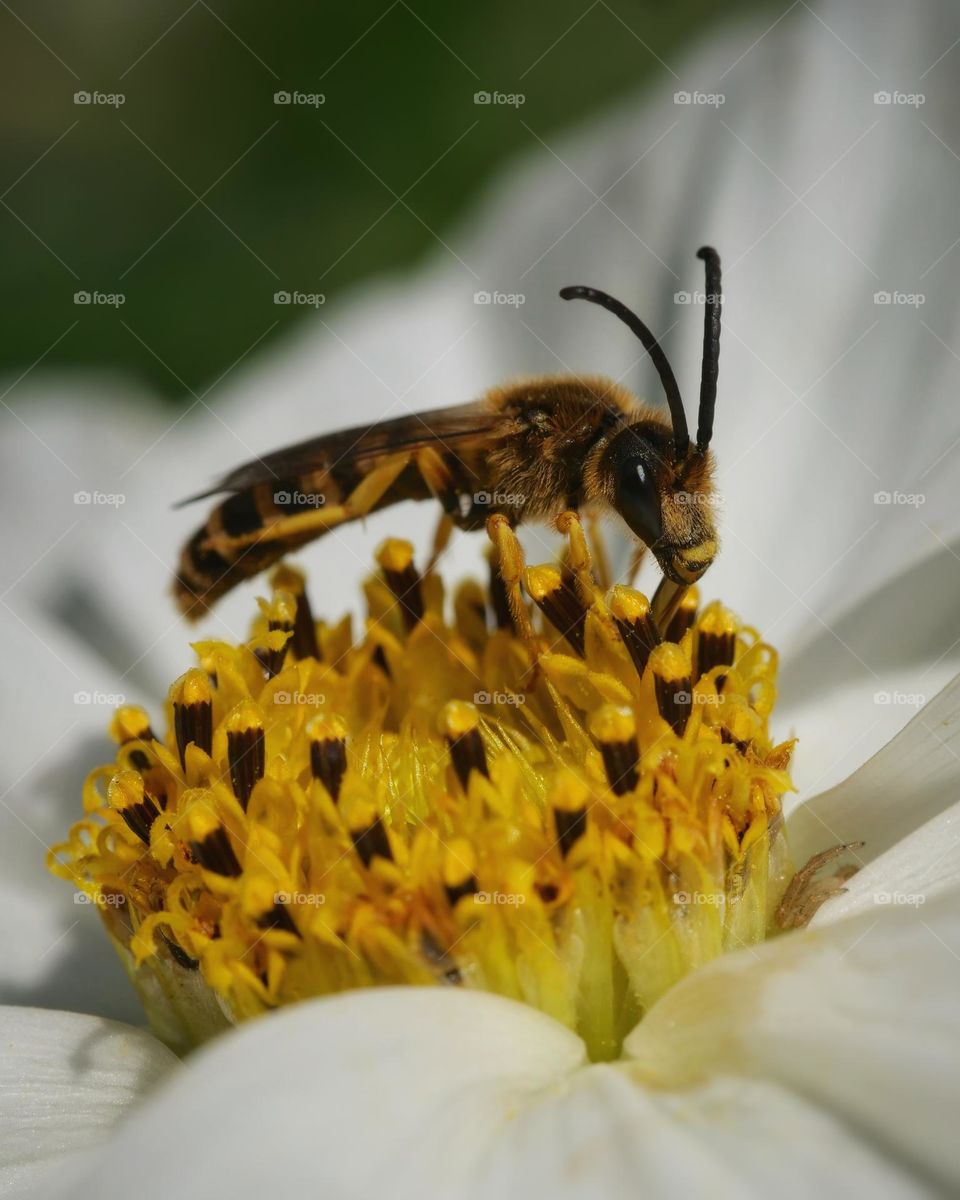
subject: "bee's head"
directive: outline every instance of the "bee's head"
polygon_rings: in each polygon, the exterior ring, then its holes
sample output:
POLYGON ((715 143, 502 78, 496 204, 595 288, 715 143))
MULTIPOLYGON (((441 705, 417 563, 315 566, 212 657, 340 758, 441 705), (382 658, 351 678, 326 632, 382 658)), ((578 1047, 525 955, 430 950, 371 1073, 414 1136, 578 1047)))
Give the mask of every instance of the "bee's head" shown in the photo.
POLYGON ((659 422, 649 421, 627 427, 613 438, 605 454, 602 470, 607 482, 607 493, 613 506, 634 534, 651 549, 665 575, 676 583, 692 584, 706 571, 716 555, 717 544, 712 481, 713 461, 709 451, 694 450, 679 464, 673 459, 670 431, 659 422))
POLYGON ((711 441, 717 388, 721 313, 720 264, 716 250, 706 246, 697 251, 706 268, 705 317, 698 426, 695 447, 691 445, 681 395, 672 368, 654 335, 630 309, 604 292, 584 286, 561 288, 560 297, 585 299, 604 307, 626 323, 641 341, 661 379, 670 412, 670 427, 656 420, 645 420, 621 430, 611 441, 604 454, 601 469, 606 496, 631 529, 653 551, 665 575, 677 584, 695 583, 715 558, 717 543, 713 506, 711 441))

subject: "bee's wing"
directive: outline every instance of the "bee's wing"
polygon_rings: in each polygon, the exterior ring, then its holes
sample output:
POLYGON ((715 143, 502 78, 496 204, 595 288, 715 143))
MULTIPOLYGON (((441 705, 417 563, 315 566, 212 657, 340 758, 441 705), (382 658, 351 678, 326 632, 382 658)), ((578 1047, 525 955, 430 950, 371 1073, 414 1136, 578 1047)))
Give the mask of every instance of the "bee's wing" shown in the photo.
POLYGON ((369 426, 328 434, 266 455, 234 470, 192 501, 223 492, 230 494, 214 508, 183 549, 174 591, 181 609, 194 616, 245 579, 254 576, 289 552, 343 524, 403 500, 441 499, 445 506, 455 502, 458 494, 474 492, 487 481, 477 478, 483 450, 496 426, 497 415, 481 402, 422 414, 412 414, 369 426))
POLYGON ((225 492, 239 492, 264 484, 296 479, 319 472, 332 471, 338 466, 362 468, 378 457, 434 447, 442 451, 447 443, 450 457, 456 460, 458 442, 487 435, 494 423, 495 415, 482 403, 476 402, 419 414, 407 414, 390 420, 318 436, 266 454, 232 470, 209 488, 178 502, 178 507, 225 492))

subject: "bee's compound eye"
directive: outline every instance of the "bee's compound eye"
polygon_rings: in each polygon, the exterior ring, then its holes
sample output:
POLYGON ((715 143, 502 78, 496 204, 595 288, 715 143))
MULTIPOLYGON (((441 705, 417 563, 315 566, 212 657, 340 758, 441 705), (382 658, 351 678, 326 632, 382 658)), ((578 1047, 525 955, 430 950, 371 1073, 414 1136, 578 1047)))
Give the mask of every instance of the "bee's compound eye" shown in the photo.
POLYGON ((660 500, 655 480, 648 464, 641 458, 631 456, 620 465, 617 484, 617 508, 631 530, 648 545, 658 540, 662 533, 660 500))

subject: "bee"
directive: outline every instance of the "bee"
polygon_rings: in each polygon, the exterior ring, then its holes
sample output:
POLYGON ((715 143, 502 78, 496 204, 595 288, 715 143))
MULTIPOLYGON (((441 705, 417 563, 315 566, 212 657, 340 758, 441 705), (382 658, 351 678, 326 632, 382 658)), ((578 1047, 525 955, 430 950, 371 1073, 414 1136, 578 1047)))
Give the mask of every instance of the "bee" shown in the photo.
POLYGON ((673 371, 655 336, 632 311, 606 293, 587 286, 563 287, 560 297, 590 301, 617 316, 638 337, 660 377, 669 412, 640 404, 621 384, 599 376, 543 376, 495 387, 475 402, 316 437, 242 465, 190 501, 228 493, 183 548, 174 590, 180 610, 194 618, 243 580, 251 578, 293 550, 341 526, 405 500, 439 500, 448 527, 476 531, 495 515, 513 527, 525 521, 555 521, 564 511, 617 514, 636 538, 653 553, 664 575, 661 615, 707 570, 717 553, 718 541, 712 505, 714 464, 710 449, 716 401, 721 318, 720 261, 714 248, 699 249, 706 271, 705 320, 696 442, 691 444, 681 394, 673 371))

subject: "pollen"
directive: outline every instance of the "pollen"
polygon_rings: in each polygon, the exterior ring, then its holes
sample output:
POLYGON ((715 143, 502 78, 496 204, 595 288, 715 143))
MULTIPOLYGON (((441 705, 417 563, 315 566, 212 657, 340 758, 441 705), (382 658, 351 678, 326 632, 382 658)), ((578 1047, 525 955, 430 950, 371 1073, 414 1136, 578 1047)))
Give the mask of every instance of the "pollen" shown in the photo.
MULTIPOLYGON (((365 587, 367 615, 362 627, 314 619, 303 574, 281 565, 243 643, 208 639, 195 644, 196 665, 172 685, 164 712, 122 707, 109 723, 116 756, 85 782, 83 816, 49 857, 51 869, 93 899, 160 1035, 184 1049, 223 1027, 304 998, 371 986, 408 984, 488 990, 534 1006, 581 1034, 593 1060, 611 1059, 642 1014, 684 974, 724 952, 759 942, 772 933, 793 874, 781 814, 793 742, 774 743, 769 727, 776 696, 777 653, 727 608, 689 591, 665 631, 656 629, 647 596, 622 584, 605 594, 592 572, 584 532, 574 517, 564 525, 570 543, 562 560, 510 576, 510 604, 497 572, 486 587, 469 580, 448 597, 438 574, 419 570, 408 542, 386 541, 365 587)), ((500 555, 512 548, 498 529, 500 555)))

